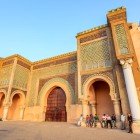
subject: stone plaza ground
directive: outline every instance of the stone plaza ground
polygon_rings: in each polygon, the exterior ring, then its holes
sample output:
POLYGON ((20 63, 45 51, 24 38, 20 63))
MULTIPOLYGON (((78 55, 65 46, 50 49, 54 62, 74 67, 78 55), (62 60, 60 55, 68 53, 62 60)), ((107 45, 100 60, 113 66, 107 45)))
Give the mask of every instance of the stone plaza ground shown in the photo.
POLYGON ((63 123, 45 122, 15 122, 11 121, 13 122, 0 122, 0 140, 140 140, 140 135, 136 134, 130 134, 125 131, 122 131, 118 129, 109 129, 97 128, 93 128, 77 127, 76 125, 67 123, 63 123))

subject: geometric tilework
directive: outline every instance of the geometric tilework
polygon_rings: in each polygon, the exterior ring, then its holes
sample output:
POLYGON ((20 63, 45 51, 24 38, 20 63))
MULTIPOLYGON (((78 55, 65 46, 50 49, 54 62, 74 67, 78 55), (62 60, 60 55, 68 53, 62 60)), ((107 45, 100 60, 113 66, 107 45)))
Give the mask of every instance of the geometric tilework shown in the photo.
POLYGON ((71 62, 73 63, 66 63, 58 65, 56 65, 51 67, 47 67, 39 69, 33 70, 33 75, 31 81, 31 86, 32 84, 30 91, 29 101, 28 104, 29 106, 33 106, 36 102, 37 98, 39 85, 38 81, 41 79, 48 78, 54 76, 62 75, 70 73, 75 73, 77 70, 77 63, 75 62, 71 62))
POLYGON ((13 87, 16 88, 24 90, 27 90, 27 85, 29 77, 30 70, 26 68, 24 68, 24 67, 17 64, 14 78, 13 83, 13 87))
POLYGON ((10 78, 12 70, 12 65, 9 65, 7 66, 2 67, 1 71, 0 69, 0 88, 5 87, 9 85, 10 78))
POLYGON ((121 54, 125 54, 129 53, 128 50, 128 44, 126 34, 125 28, 124 28, 123 24, 119 24, 115 26, 115 30, 117 38, 118 45, 120 50, 121 54))
POLYGON ((92 42, 93 43, 86 44, 80 47, 82 48, 80 48, 81 52, 80 54, 81 64, 82 70, 89 70, 89 69, 105 67, 111 66, 111 59, 110 46, 108 42, 108 39, 106 38, 101 40, 100 40, 92 42))

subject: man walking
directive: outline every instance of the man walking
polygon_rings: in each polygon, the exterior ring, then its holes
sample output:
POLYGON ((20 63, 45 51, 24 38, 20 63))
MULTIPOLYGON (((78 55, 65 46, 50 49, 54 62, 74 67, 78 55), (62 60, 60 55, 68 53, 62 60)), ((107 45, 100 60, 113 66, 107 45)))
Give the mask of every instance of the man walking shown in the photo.
POLYGON ((116 128, 116 116, 113 114, 111 117, 113 127, 116 128))
POLYGON ((128 133, 133 133, 132 129, 132 125, 133 121, 131 114, 129 113, 127 118, 129 126, 129 130, 128 133))
POLYGON ((112 128, 111 117, 108 115, 107 116, 107 127, 108 129, 108 125, 109 123, 111 130, 112 128))
POLYGON ((125 130, 126 129, 125 124, 126 118, 124 114, 121 114, 121 130, 125 130))

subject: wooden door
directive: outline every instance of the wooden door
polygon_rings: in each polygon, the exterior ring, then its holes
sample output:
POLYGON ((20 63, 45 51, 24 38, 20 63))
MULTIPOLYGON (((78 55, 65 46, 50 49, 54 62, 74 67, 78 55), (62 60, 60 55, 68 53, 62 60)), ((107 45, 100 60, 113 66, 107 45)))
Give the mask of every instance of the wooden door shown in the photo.
POLYGON ((54 89, 50 92, 50 93, 47 100, 47 105, 46 116, 46 120, 49 121, 64 122, 67 120, 66 105, 65 107, 66 100, 66 96, 64 91, 59 87, 58 87, 54 89))

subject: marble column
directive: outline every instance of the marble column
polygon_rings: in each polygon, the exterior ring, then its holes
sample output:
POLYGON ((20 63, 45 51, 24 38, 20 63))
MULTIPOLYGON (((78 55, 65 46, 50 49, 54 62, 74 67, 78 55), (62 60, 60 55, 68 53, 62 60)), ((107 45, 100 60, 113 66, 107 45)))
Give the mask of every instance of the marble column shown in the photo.
POLYGON ((120 120, 121 111, 120 100, 114 100, 113 102, 115 114, 118 121, 120 120))
POLYGON ((3 115, 2 120, 5 121, 7 120, 8 110, 9 110, 9 106, 5 105, 7 106, 4 106, 3 111, 3 115))
POLYGON ((20 113, 19 120, 23 120, 23 118, 25 107, 21 106, 20 109, 20 113))
POLYGON ((130 106, 131 111, 132 115, 134 121, 140 121, 140 104, 138 98, 138 96, 135 83, 133 74, 131 65, 133 61, 131 60, 133 59, 128 59, 126 60, 122 59, 121 61, 120 59, 120 64, 122 65, 124 76, 126 87, 127 92, 130 106))
POLYGON ((82 108, 83 116, 85 119, 86 115, 90 115, 90 109, 88 100, 82 100, 82 108))
POLYGON ((92 104, 91 105, 91 111, 94 116, 97 112, 96 111, 96 103, 92 104))

